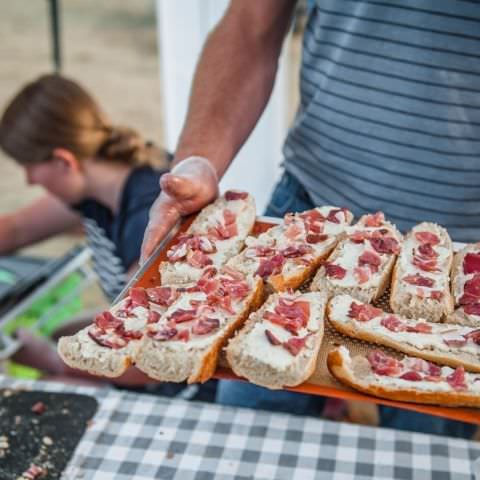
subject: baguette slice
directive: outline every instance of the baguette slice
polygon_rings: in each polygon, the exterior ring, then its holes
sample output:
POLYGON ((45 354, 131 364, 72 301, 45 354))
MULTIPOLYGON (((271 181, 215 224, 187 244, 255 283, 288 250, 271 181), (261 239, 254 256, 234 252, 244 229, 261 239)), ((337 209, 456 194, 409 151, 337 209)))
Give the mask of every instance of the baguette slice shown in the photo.
POLYGON ((246 241, 247 248, 229 261, 228 265, 249 275, 258 275, 262 277, 271 291, 284 291, 288 289, 296 289, 313 275, 322 261, 330 254, 347 226, 351 223, 353 216, 348 210, 329 206, 325 206, 294 214, 286 214, 282 223, 269 229, 258 237, 249 237, 246 241))
POLYGON ((138 288, 133 288, 127 297, 109 310, 97 316, 93 324, 81 330, 72 336, 60 338, 58 345, 58 352, 63 361, 69 366, 96 375, 108 377, 117 377, 124 373, 130 365, 134 363, 140 347, 140 341, 145 332, 148 323, 159 319, 161 315, 177 298, 180 293, 173 287, 157 287, 148 289, 138 288))
POLYGON ((144 337, 136 361, 136 366, 150 377, 160 381, 182 382, 186 379, 189 383, 204 382, 211 378, 215 371, 220 351, 234 331, 242 326, 252 309, 256 309, 263 299, 263 283, 259 277, 245 277, 237 272, 231 275, 232 271, 227 268, 224 272, 206 280, 203 278, 201 289, 190 289, 182 294, 176 303, 167 310, 158 323, 150 326, 148 333, 144 337), (232 292, 229 299, 226 290, 232 292), (223 289, 223 294, 219 293, 223 289))
POLYGON ((447 231, 436 224, 423 222, 412 229, 406 237, 399 257, 394 269, 390 301, 391 308, 396 313, 411 318, 423 318, 437 323, 453 312, 453 299, 449 289, 450 272, 453 255, 452 243, 447 231))
POLYGON ((239 376, 244 377, 253 383, 272 389, 278 389, 301 384, 311 376, 315 369, 317 358, 324 332, 324 317, 326 298, 322 293, 284 293, 271 295, 261 309, 251 314, 245 326, 229 343, 226 349, 227 359, 233 371, 239 376))
POLYGON ((385 312, 368 304, 359 303, 349 295, 341 295, 333 298, 329 303, 327 311, 329 320, 336 330, 351 337, 390 347, 404 353, 453 367, 463 366, 467 370, 474 372, 480 372, 480 330, 464 326, 408 319, 385 312))
POLYGON ((476 243, 465 246, 462 250, 455 254, 452 269, 452 294, 456 308, 453 314, 448 317, 448 322, 459 323, 465 325, 480 327, 480 243, 476 243))
POLYGON ((170 248, 167 253, 169 260, 162 262, 159 267, 162 285, 168 285, 183 284, 198 281, 207 267, 212 266, 219 268, 242 249, 246 238, 253 228, 256 217, 256 210, 254 198, 246 192, 230 190, 211 204, 201 210, 185 234, 179 236, 175 245, 170 248))
POLYGON ((351 358, 349 350, 342 345, 328 353, 327 363, 330 373, 342 383, 362 392, 375 396, 392 400, 450 406, 480 407, 480 375, 464 372, 462 366, 454 370, 447 366, 441 367, 418 358, 405 356, 401 361, 386 355, 380 351, 371 352, 368 359, 361 355, 351 358), (374 369, 369 358, 379 365, 374 369), (379 374, 379 372, 397 371, 395 373, 379 374), (435 374, 430 376, 421 369, 435 374), (406 375, 404 379, 398 377, 406 375), (419 375, 422 380, 417 380, 419 375))
POLYGON ((311 285, 311 291, 326 291, 329 298, 339 294, 349 294, 361 301, 369 302, 379 298, 388 286, 395 261, 403 237, 393 224, 385 220, 382 211, 375 214, 364 215, 354 226, 348 228, 345 237, 340 242, 324 264, 319 269, 311 285))

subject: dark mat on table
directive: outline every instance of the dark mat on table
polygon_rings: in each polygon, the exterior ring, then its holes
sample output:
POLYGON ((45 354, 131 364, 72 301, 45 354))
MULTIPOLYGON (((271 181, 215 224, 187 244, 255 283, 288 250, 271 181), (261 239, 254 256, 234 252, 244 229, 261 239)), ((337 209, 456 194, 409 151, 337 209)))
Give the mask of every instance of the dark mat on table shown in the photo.
POLYGON ((30 478, 41 480, 55 480, 59 479, 87 427, 89 421, 94 415, 98 406, 96 399, 86 395, 3 389, 0 393, 0 479, 4 480, 30 478), (21 476, 30 469, 32 476, 21 476))

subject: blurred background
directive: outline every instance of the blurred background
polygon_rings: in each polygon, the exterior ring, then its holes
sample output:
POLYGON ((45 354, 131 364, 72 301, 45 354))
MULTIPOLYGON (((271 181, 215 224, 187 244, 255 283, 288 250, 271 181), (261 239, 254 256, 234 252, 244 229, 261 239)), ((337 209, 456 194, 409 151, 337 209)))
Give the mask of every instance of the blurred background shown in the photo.
MULTIPOLYGON (((0 77, 0 108, 2 112, 13 96, 26 82, 55 69, 52 18, 52 4, 57 3, 58 9, 61 73, 71 77, 89 90, 116 123, 129 125, 143 133, 145 137, 173 151, 180 131, 187 106, 191 77, 206 35, 219 19, 228 4, 228 0, 205 0, 201 2, 156 0, 71 0, 54 2, 50 0, 0 2, 0 77)), ((282 55, 280 71, 270 104, 255 132, 222 182, 222 188, 243 188, 255 195, 259 212, 263 209, 280 171, 281 145, 298 103, 297 77, 300 59, 300 42, 306 11, 306 2, 300 2, 296 21, 282 55), (253 167, 256 175, 250 175, 253 167)), ((0 151, 0 215, 28 204, 41 194, 41 188, 27 186, 22 169, 0 151)), ((20 254, 48 259, 61 257, 83 242, 82 235, 60 235, 23 250, 20 254)), ((60 321, 82 311, 105 307, 108 303, 95 280, 88 282, 88 287, 74 294, 60 321)), ((52 317, 47 307, 65 298, 65 290, 57 289, 67 281, 63 278, 54 289, 43 293, 25 317, 25 308, 13 315, 23 319, 13 324, 33 323, 41 316, 52 317)), ((16 282, 0 264, 0 281, 16 282)), ((80 279, 67 277, 71 284, 76 288, 80 279)), ((0 315, 6 311, 0 299, 0 315)))

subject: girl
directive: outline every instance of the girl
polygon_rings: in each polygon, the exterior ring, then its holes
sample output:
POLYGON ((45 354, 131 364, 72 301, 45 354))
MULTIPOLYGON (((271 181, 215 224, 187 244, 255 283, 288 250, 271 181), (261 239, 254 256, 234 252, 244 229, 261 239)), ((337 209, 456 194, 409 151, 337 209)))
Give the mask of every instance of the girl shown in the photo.
MULTIPOLYGON (((89 93, 75 82, 59 75, 45 75, 26 85, 10 102, 0 120, 0 147, 24 169, 28 184, 43 186, 46 194, 28 206, 0 217, 0 254, 6 254, 82 225, 93 253, 94 266, 105 294, 111 301, 122 290, 130 273, 137 267, 143 235, 148 222, 148 213, 151 205, 160 192, 159 178, 169 165, 171 157, 167 152, 146 141, 133 129, 116 126, 101 109, 89 93)), ((46 342, 22 330, 19 335, 25 346, 14 359, 45 370, 55 376, 79 374, 67 368, 46 342)), ((125 385, 141 385, 148 381, 147 377, 132 369, 125 377, 116 382, 125 385)), ((62 333, 72 333, 86 324, 85 319, 62 333)))

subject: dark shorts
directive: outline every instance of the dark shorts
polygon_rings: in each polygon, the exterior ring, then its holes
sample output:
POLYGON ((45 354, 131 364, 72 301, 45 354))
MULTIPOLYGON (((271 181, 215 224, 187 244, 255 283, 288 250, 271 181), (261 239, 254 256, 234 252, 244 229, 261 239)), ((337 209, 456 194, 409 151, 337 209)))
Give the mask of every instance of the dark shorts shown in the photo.
MULTIPOLYGON (((321 411, 325 401, 324 397, 313 396, 284 391, 273 391, 247 383, 231 381, 220 381, 217 390, 216 402, 223 404, 308 415, 318 415, 321 411)), ((380 422, 383 427, 457 437, 470 438, 476 430, 474 425, 450 420, 391 407, 380 406, 380 422)), ((285 172, 275 188, 265 212, 267 216, 281 217, 288 212, 296 212, 314 208, 314 204, 300 183, 289 173, 285 172)))

